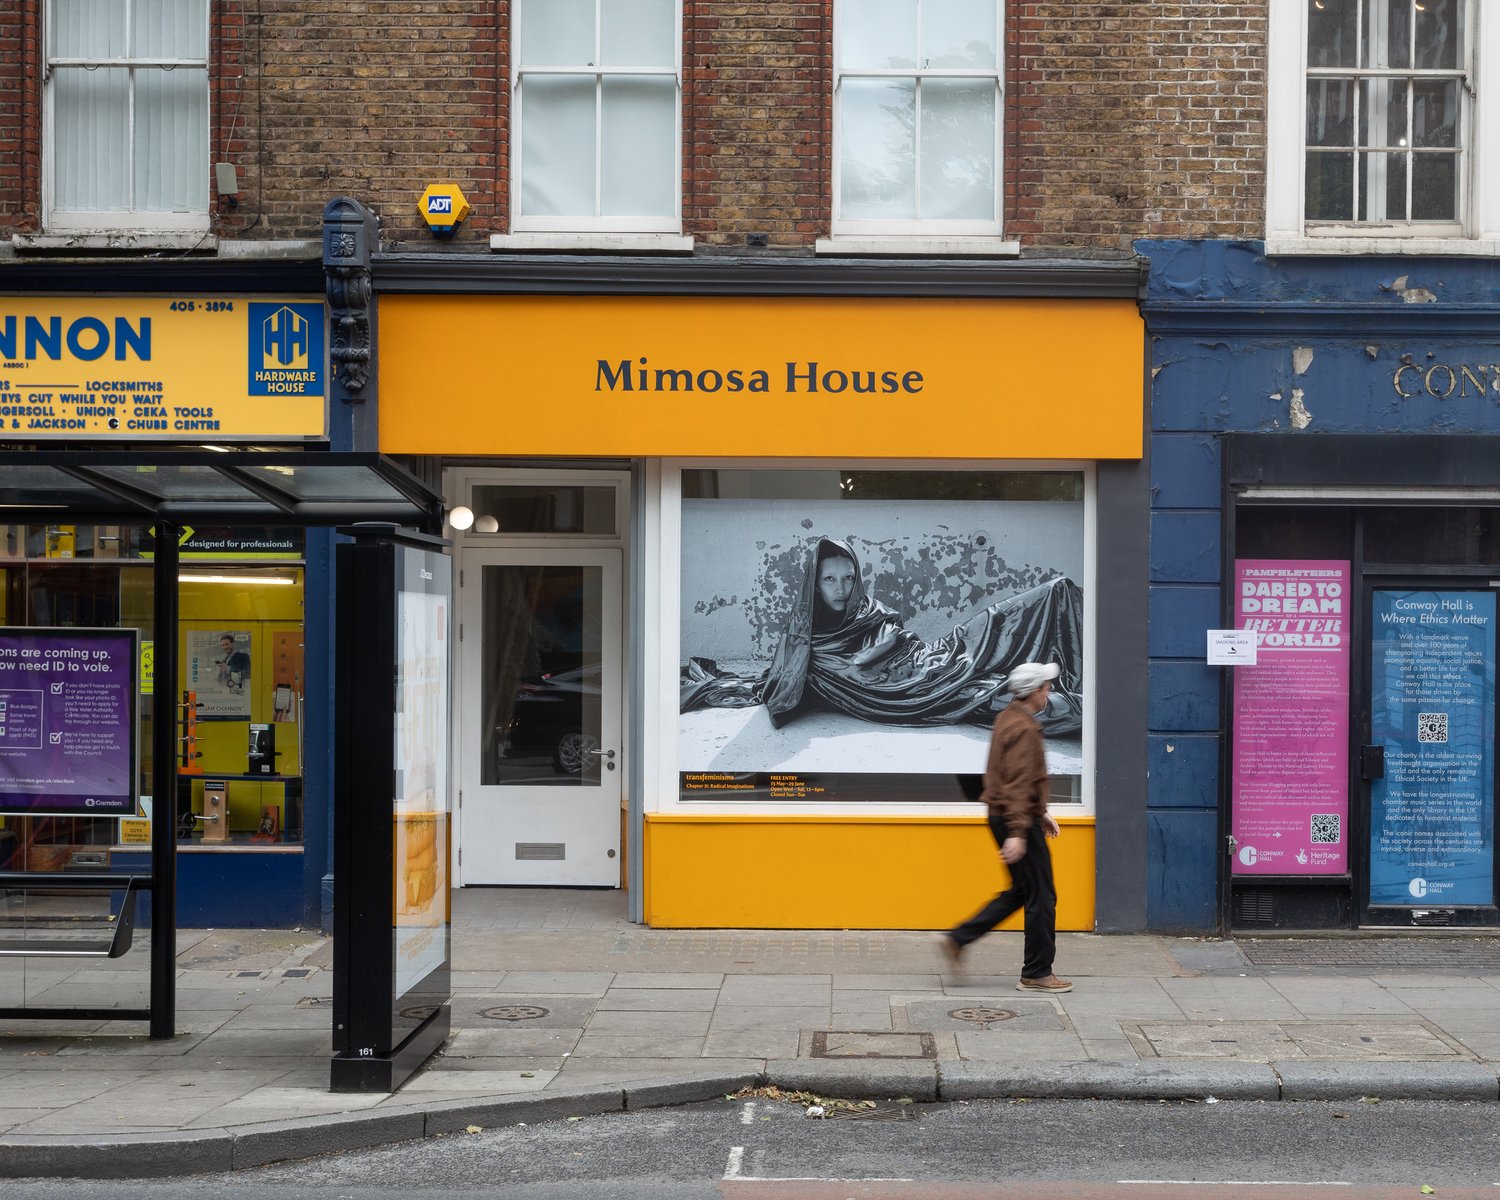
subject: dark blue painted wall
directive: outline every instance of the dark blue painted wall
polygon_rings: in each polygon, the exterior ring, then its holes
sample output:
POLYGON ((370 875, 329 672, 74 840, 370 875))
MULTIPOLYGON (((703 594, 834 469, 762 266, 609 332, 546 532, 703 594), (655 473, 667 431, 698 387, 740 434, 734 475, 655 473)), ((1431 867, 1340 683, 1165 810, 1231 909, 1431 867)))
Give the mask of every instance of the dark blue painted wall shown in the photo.
MULTIPOLYGON (((218 850, 177 854, 177 923, 180 928, 303 928, 305 915, 303 898, 304 854, 296 851, 267 851, 262 848, 248 848, 242 851, 218 850)), ((112 871, 150 874, 150 853, 115 851, 111 859, 112 871)), ((151 907, 150 892, 141 893, 137 909, 137 928, 149 927, 151 907)))
POLYGON ((1151 929, 1205 933, 1219 927, 1223 707, 1220 669, 1205 667, 1205 630, 1224 624, 1221 435, 1234 432, 1278 433, 1297 438, 1326 433, 1500 433, 1500 368, 1491 373, 1488 394, 1470 384, 1446 397, 1399 395, 1392 378, 1402 365, 1500 364, 1500 263, 1490 259, 1332 256, 1267 259, 1259 242, 1142 241, 1135 249, 1151 263, 1144 312, 1151 347, 1148 782, 1147 915, 1151 929))

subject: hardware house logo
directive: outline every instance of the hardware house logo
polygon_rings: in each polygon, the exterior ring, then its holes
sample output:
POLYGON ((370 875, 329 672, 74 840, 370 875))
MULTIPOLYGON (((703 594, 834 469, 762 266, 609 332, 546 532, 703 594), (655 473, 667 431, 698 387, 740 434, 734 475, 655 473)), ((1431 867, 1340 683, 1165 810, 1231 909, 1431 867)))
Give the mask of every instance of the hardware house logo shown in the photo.
POLYGON ((249 361, 248 394, 255 395, 318 396, 324 395, 325 363, 324 307, 317 303, 249 303, 249 361))

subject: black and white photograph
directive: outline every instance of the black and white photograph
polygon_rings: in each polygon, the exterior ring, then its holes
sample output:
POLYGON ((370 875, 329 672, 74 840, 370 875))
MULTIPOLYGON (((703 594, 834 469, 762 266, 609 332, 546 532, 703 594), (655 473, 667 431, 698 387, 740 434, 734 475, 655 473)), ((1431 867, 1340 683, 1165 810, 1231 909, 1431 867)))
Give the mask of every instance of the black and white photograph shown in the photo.
MULTIPOLYGON (((991 725, 1010 699, 1005 686, 1010 670, 1024 661, 1056 662, 1061 675, 1040 720, 1046 737, 1049 775, 1078 777, 1082 773, 1083 675, 1083 509, 1080 479, 1065 474, 1060 498, 1006 500, 685 498, 682 505, 681 680, 678 752, 679 771, 839 775, 952 775, 982 772, 991 725)), ((838 486, 845 495, 859 484, 846 478, 838 486)))

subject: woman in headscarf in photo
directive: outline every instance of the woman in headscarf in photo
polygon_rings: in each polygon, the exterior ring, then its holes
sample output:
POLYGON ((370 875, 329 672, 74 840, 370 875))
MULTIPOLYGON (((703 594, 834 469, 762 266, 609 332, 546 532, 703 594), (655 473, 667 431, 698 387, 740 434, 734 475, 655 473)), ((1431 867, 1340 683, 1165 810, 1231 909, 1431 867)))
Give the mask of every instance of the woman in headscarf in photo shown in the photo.
POLYGON ((1075 582, 1062 576, 990 605, 956 626, 947 636, 930 644, 904 628, 899 614, 867 594, 854 549, 846 542, 822 537, 811 553, 798 595, 767 672, 753 679, 727 674, 706 659, 692 658, 683 668, 681 710, 765 704, 772 723, 779 727, 812 709, 834 710, 874 722, 915 726, 973 723, 988 726, 1010 698, 1005 689, 1009 669, 1027 661, 1057 662, 1061 671, 1046 709, 1037 715, 1046 735, 1071 735, 1081 729, 1081 591, 1075 582))

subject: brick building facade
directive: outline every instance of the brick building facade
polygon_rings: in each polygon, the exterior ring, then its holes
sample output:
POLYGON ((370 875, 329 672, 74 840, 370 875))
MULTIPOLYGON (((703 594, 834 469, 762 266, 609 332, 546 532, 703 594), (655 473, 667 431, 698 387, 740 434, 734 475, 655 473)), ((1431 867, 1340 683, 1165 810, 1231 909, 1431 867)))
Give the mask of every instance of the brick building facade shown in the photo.
MULTIPOLYGON (((0 291, 35 295, 63 277, 76 292, 305 289, 319 267, 324 204, 344 196, 379 216, 365 313, 375 369, 354 404, 333 406, 329 445, 382 451, 419 465, 477 524, 452 530, 462 577, 517 564, 537 545, 614 581, 615 654, 557 669, 610 675, 609 732, 589 735, 608 769, 583 778, 612 786, 592 832, 625 813, 615 842, 547 825, 545 798, 506 799, 510 727, 455 730, 458 790, 534 813, 536 823, 492 862, 502 826, 472 810, 458 821, 459 882, 626 883, 638 918, 660 924, 930 926, 990 872, 987 841, 971 807, 936 789, 925 743, 886 728, 878 750, 919 767, 872 769, 864 749, 824 760, 688 710, 672 694, 694 669, 699 635, 750 669, 789 568, 834 498, 868 493, 911 506, 976 501, 900 537, 872 507, 851 526, 874 594, 907 595, 906 621, 960 621, 963 604, 928 613, 893 561, 980 565, 994 577, 1082 576, 1081 731, 1055 764, 1069 821, 1060 858, 1073 928, 1210 931, 1236 925, 1409 923, 1434 906, 1391 903, 1396 873, 1426 888, 1449 868, 1394 863, 1379 779, 1355 771, 1372 732, 1366 613, 1384 602, 1393 564, 1429 585, 1437 560, 1362 563, 1355 544, 1422 504, 1423 479, 1476 484, 1468 502, 1487 515, 1495 482, 1462 456, 1460 441, 1499 433, 1489 409, 1402 388, 1406 359, 1479 369, 1493 359, 1491 265, 1500 244, 1500 190, 1490 147, 1500 114, 1476 67, 1500 52, 1493 16, 1474 0, 1400 4, 1011 2, 934 17, 913 0, 861 25, 868 0, 642 0, 622 27, 607 1, 548 7, 517 0, 226 0, 205 6, 204 58, 169 67, 206 72, 202 146, 171 166, 192 219, 89 223, 93 191, 126 185, 47 149, 45 0, 26 0, 0 20, 0 198, 0 291), (1245 857, 1234 682, 1203 659, 1205 632, 1241 621, 1230 581, 1248 558, 1334 562, 1351 591, 1345 746, 1318 750, 1333 793, 1313 815, 1342 849, 1318 878, 1271 851, 1245 857), (1344 472, 1337 529, 1304 537, 1300 512, 1322 504, 1305 446, 1383 458, 1404 434, 1438 437, 1373 509, 1359 497, 1383 479, 1344 472), (747 860, 804 872, 839 863, 829 910, 721 894, 715 881, 747 860), (729 533, 785 555, 735 592, 683 601, 695 557, 710 562, 729 533), (564 510, 579 496, 613 496, 617 516, 600 526, 506 527, 533 488, 564 510), (417 200, 435 182, 460 186, 472 209, 453 236, 433 237, 417 200), (949 883, 913 906, 872 895, 869 880, 908 870, 949 883), (996 564, 996 523, 1015 511, 1029 565, 996 564), (729 762, 755 802, 699 794, 702 777, 729 762), (796 534, 756 528, 752 511, 804 500, 796 534), (1072 504, 1061 540, 1039 534, 1042 496, 1072 504), (46 171, 72 173, 83 198, 60 204, 46 171), (1287 477, 1273 497, 1245 481, 1255 468, 1287 477), (537 865, 601 855, 581 876, 537 865), (727 631, 713 614, 740 608, 748 628, 727 631), (1382 96, 1378 121, 1355 103, 1354 94, 1382 96), (936 527, 966 529, 962 557, 936 527)), ((1463 870, 1488 853, 1489 897, 1422 920, 1493 924, 1493 837, 1480 831, 1463 870)), ((460 669, 460 685, 500 713, 512 703, 460 669)), ((1480 552, 1449 549, 1467 567, 1500 574, 1480 552)), ((1261 811, 1258 839, 1292 836, 1261 811)), ((327 864, 308 863, 310 895, 327 864)))
MULTIPOLYGON (((421 243, 426 237, 414 200, 436 176, 459 183, 474 206, 461 241, 475 242, 508 228, 510 206, 508 3, 504 0, 391 0, 329 4, 292 0, 225 0, 210 9, 210 163, 234 163, 240 188, 234 207, 215 197, 213 233, 226 240, 272 241, 315 238, 323 199, 342 194, 359 196, 381 215, 386 240, 421 243)), ((1129 254, 1135 237, 1255 236, 1263 197, 1265 4, 1215 4, 1212 21, 1197 6, 1075 3, 1009 4, 1004 47, 1004 227, 1026 254, 1129 254)), ((806 250, 829 229, 832 141, 833 5, 830 1, 762 4, 685 0, 682 17, 682 225, 702 250, 744 251, 748 235, 763 234, 771 252, 806 250)), ((0 170, 0 219, 9 234, 41 232, 41 0, 26 0, 0 23, 0 134, 16 151, 0 170)))

